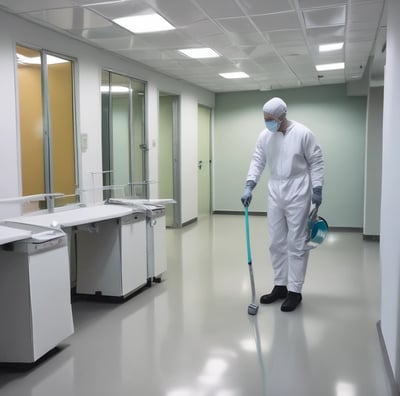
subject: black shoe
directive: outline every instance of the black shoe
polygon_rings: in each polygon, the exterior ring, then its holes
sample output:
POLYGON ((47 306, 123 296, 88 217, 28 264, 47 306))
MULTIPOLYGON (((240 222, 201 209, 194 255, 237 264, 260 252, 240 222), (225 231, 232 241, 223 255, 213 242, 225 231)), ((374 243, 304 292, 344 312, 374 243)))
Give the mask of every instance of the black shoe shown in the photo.
POLYGON ((287 287, 285 286, 274 286, 273 290, 269 294, 263 295, 260 299, 260 303, 265 304, 269 304, 274 302, 279 299, 285 299, 287 296, 287 287))
POLYGON ((289 291, 287 297, 283 303, 281 307, 281 311, 285 312, 289 312, 295 310, 302 300, 302 296, 301 293, 298 293, 289 291))

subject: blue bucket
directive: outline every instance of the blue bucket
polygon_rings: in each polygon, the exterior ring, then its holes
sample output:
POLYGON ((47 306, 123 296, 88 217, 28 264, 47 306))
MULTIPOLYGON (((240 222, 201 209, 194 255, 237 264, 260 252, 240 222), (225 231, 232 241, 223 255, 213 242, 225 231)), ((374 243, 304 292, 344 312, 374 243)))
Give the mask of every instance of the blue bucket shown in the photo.
POLYGON ((317 209, 314 209, 310 214, 308 222, 308 226, 310 234, 309 233, 309 238, 307 242, 308 247, 315 248, 322 244, 326 238, 328 231, 328 225, 325 219, 317 215, 317 209))

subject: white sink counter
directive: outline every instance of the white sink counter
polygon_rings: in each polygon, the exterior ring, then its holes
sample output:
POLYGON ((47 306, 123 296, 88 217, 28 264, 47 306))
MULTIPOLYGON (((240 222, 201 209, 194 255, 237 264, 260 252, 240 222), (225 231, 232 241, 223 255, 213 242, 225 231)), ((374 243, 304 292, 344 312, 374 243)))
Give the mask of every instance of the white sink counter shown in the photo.
POLYGON ((32 234, 32 232, 26 230, 22 230, 5 226, 0 225, 0 245, 2 245, 8 243, 30 238, 32 234))
POLYGON ((49 227, 53 226, 69 227, 91 223, 122 217, 135 213, 134 208, 128 206, 118 205, 98 205, 94 206, 77 208, 50 213, 33 215, 27 216, 27 215, 14 218, 8 220, 15 222, 49 227))

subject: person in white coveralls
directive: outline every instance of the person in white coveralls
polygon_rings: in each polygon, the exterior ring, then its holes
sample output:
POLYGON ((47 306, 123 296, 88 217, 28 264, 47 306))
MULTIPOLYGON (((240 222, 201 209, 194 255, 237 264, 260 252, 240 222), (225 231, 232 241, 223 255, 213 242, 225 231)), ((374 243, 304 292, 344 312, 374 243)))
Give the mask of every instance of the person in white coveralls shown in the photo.
POLYGON ((322 152, 313 133, 306 126, 287 118, 287 105, 281 98, 275 97, 264 104, 263 109, 265 124, 266 128, 259 134, 248 172, 245 189, 241 199, 244 206, 249 206, 252 198, 252 192, 267 165, 270 172, 270 176, 268 184, 268 207, 267 214, 270 243, 269 247, 274 275, 274 287, 270 293, 262 296, 259 301, 263 304, 269 304, 282 299, 281 311, 287 312, 295 310, 302 300, 302 288, 304 283, 309 253, 307 242, 308 233, 307 222, 311 204, 319 206, 322 201, 322 191, 324 180, 324 162, 322 152))

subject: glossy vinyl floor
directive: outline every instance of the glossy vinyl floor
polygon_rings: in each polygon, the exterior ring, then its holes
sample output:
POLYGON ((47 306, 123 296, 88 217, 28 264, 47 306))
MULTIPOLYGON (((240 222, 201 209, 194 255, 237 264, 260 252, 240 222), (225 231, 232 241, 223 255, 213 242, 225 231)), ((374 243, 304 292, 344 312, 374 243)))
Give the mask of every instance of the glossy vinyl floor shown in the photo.
MULTIPOLYGON (((324 244, 311 252, 302 303, 296 311, 289 313, 280 312, 280 303, 260 307, 257 316, 248 316, 247 309, 250 299, 250 287, 246 251, 244 221, 243 216, 213 215, 179 230, 167 230, 168 248, 168 271, 162 283, 156 284, 122 304, 78 300, 73 303, 75 334, 63 342, 58 351, 30 370, 21 372, 0 367, 0 396, 239 396, 390 396, 390 386, 386 373, 376 326, 379 316, 380 287, 378 242, 364 242, 360 233, 344 232, 331 232, 324 244)), ((250 229, 257 297, 269 290, 273 283, 267 247, 266 217, 250 216, 250 229)))

